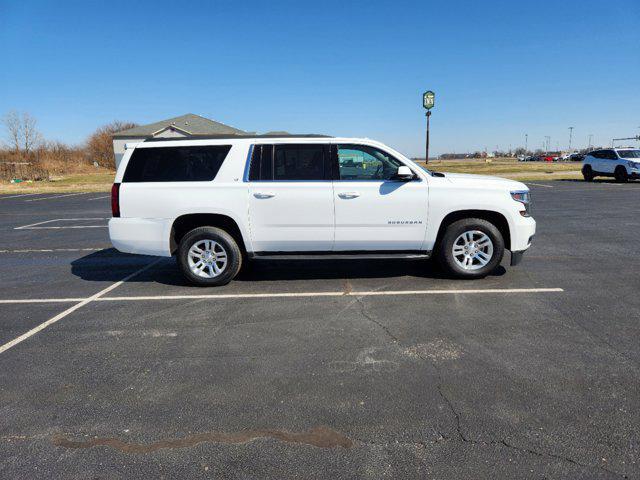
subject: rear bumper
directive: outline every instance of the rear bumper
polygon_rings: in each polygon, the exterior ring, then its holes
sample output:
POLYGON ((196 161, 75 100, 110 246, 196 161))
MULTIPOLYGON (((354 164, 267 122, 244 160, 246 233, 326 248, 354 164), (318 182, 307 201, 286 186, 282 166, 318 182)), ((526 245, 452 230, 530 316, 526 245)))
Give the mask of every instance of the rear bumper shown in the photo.
POLYGON ((170 235, 171 221, 166 219, 121 218, 112 218, 109 222, 109 233, 110 239, 114 247, 121 252, 139 254, 161 256, 171 256, 169 242, 170 235))

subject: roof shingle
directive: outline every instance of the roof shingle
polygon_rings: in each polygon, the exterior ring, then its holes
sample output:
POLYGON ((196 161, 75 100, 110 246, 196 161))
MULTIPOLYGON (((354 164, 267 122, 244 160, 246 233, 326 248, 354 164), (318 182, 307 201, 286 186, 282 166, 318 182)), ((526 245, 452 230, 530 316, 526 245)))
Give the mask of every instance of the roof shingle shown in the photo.
POLYGON ((146 125, 136 127, 118 132, 113 135, 114 138, 139 137, 151 138, 155 134, 169 127, 173 126, 180 130, 193 135, 245 135, 251 132, 246 132, 236 128, 193 114, 189 113, 178 117, 172 118, 146 125))

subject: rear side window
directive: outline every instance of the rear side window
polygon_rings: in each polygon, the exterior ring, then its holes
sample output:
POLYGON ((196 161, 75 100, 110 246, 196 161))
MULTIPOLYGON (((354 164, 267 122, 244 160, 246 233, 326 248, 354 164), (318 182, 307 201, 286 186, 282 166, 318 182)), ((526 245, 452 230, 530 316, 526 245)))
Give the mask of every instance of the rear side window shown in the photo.
POLYGON ((249 181, 266 180, 273 180, 273 145, 254 145, 249 176, 249 181))
POLYGON ((330 171, 328 166, 329 156, 328 145, 318 144, 279 144, 275 145, 255 145, 249 175, 249 181, 259 180, 264 181, 294 181, 301 180, 312 181, 331 180, 330 171))
POLYGON ((617 160, 617 156, 614 150, 601 150, 599 151, 593 152, 590 154, 596 158, 602 159, 617 160))
POLYGON ((138 148, 134 151, 130 159, 123 177, 123 182, 174 182, 197 181, 210 181, 214 179, 218 172, 231 147, 230 145, 220 146, 192 146, 170 147, 138 148))

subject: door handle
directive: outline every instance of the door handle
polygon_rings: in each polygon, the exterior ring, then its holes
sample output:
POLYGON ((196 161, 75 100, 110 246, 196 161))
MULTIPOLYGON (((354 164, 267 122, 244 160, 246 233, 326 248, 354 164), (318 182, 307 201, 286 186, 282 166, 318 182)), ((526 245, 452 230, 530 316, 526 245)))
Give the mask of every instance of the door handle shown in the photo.
POLYGON ((259 199, 266 199, 270 198, 275 197, 275 193, 271 192, 255 192, 253 196, 259 199))
POLYGON ((358 192, 342 192, 338 194, 339 197, 345 199, 351 199, 356 198, 360 196, 360 193, 358 192))

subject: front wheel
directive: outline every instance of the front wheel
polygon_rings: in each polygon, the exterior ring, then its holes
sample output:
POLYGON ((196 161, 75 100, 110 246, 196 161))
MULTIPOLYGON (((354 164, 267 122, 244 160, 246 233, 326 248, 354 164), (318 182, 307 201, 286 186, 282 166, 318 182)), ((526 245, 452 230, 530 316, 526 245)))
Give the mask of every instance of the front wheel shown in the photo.
POLYGON ((449 225, 446 229, 438 248, 437 257, 440 264, 447 272, 456 277, 469 279, 485 277, 499 265, 504 255, 504 239, 496 226, 487 220, 475 218, 465 218, 457 221, 449 225))
POLYGON ((624 183, 628 181, 628 175, 626 170, 627 169, 621 166, 617 166, 615 170, 614 175, 616 182, 620 183, 624 183))
POLYGON ((190 283, 201 286, 218 286, 227 284, 236 276, 240 269, 242 261, 242 253, 233 237, 224 230, 214 227, 198 227, 187 233, 180 242, 177 254, 177 261, 184 275, 190 283))
POLYGON ((589 182, 593 181, 594 177, 594 174, 591 166, 589 165, 585 165, 582 170, 582 173, 585 181, 589 182))

